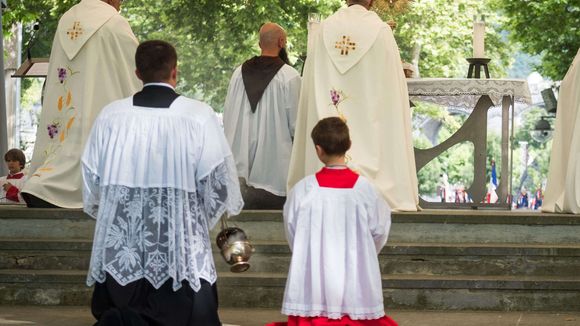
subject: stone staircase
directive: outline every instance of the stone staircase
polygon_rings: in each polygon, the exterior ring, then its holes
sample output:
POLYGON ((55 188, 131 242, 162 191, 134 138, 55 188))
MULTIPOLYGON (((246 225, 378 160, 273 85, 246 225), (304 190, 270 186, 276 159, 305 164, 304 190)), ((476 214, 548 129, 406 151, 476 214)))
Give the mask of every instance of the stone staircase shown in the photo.
MULTIPOLYGON (((580 216, 492 211, 424 211, 416 213, 399 213, 393 215, 393 225, 388 243, 379 256, 382 271, 385 302, 387 309, 572 311, 580 311, 580 216)), ((5 206, 0 208, 0 304, 23 305, 86 305, 90 301, 91 289, 84 285, 89 260, 94 222, 79 210, 39 210, 5 206)), ((242 227, 251 238, 256 250, 250 262, 252 266, 248 273, 232 274, 216 250, 214 255, 219 273, 220 306, 234 308, 279 308, 282 300, 286 276, 291 255, 284 238, 281 213, 277 211, 245 211, 239 216, 232 218, 230 224, 242 227)))

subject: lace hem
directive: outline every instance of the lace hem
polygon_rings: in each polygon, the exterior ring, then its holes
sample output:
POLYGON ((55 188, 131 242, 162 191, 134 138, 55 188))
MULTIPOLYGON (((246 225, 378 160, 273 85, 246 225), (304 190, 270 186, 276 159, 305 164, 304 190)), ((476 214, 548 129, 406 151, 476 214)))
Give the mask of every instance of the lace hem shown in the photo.
POLYGON ((224 212, 238 213, 243 205, 235 171, 229 168, 229 162, 225 161, 213 169, 211 173, 198 183, 199 188, 193 192, 172 188, 135 188, 117 185, 102 186, 92 191, 98 183, 85 169, 85 182, 93 181, 93 185, 85 185, 90 200, 85 203, 85 210, 90 212, 97 197, 100 203, 94 205, 98 215, 91 258, 90 270, 87 283, 104 282, 107 274, 111 275, 122 286, 145 277, 156 289, 172 278, 174 290, 180 289, 182 281, 187 281, 195 291, 199 290, 201 278, 213 283, 217 278, 209 235, 209 229, 213 227, 224 212))
MULTIPOLYGON (((133 282, 143 279, 147 280, 155 289, 158 289, 172 277, 168 277, 164 280, 157 281, 151 278, 146 276, 134 277, 130 279, 120 278, 118 276, 114 275, 108 271, 103 272, 95 270, 96 271, 89 271, 89 273, 86 282, 87 286, 91 287, 96 283, 104 283, 106 280, 106 274, 108 273, 115 281, 117 283, 122 286, 125 286, 133 282)), ((201 279, 206 281, 213 285, 217 280, 217 274, 212 277, 202 277, 204 276, 196 277, 184 278, 177 281, 173 279, 172 285, 173 291, 178 291, 182 286, 182 281, 187 281, 189 285, 194 291, 198 291, 201 286, 201 279)))

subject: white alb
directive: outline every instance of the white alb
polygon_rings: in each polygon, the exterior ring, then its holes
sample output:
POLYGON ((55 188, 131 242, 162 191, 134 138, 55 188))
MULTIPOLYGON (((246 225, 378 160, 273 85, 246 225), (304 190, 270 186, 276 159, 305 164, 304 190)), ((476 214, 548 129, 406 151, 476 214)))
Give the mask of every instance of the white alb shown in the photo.
POLYGON ((255 112, 252 113, 250 103, 247 96, 242 76, 241 67, 238 67, 232 75, 224 108, 224 129, 228 142, 232 148, 239 176, 245 179, 248 185, 256 188, 263 189, 278 196, 286 196, 286 182, 293 142, 295 125, 301 84, 301 77, 295 69, 288 65, 284 65, 272 80, 265 90, 255 112))

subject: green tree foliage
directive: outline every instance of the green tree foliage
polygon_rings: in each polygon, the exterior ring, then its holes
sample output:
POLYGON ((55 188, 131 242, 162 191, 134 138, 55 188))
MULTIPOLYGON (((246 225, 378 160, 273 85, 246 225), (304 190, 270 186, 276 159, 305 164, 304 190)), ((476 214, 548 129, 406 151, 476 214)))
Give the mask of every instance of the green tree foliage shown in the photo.
MULTIPOLYGON (((287 30, 290 56, 300 67, 306 52, 306 25, 309 12, 319 12, 323 16, 329 15, 341 5, 342 0, 283 0, 279 1, 261 0, 227 1, 203 0, 196 1, 182 0, 166 0, 161 6, 159 2, 143 0, 133 0, 124 2, 122 14, 127 17, 139 41, 151 39, 162 39, 172 42, 176 47, 180 56, 180 81, 179 88, 182 93, 209 102, 217 111, 222 108, 230 76, 234 69, 252 56, 260 54, 257 44, 257 32, 262 24, 269 21, 277 22, 287 30)), ((26 44, 30 35, 32 22, 39 19, 42 24, 38 39, 33 48, 33 56, 48 56, 59 17, 79 0, 22 0, 10 2, 10 12, 5 17, 4 24, 5 28, 16 22, 23 22, 26 28, 24 42, 26 44)))
POLYGON ((580 0, 544 0, 540 1, 520 0, 495 0, 495 5, 504 12, 507 19, 504 25, 506 29, 510 31, 510 38, 520 43, 522 50, 529 54, 542 56, 542 61, 538 68, 541 74, 555 80, 562 80, 580 47, 580 0))
MULTIPOLYGON (((173 0, 160 20, 164 24, 164 30, 154 37, 169 38, 177 45, 181 58, 182 91, 200 96, 218 110, 222 108, 230 77, 234 69, 252 56, 259 54, 258 41, 258 30, 263 23, 271 21, 278 23, 288 32, 288 42, 291 59, 300 66, 306 52, 306 25, 309 12, 318 12, 326 16, 340 6, 340 0, 325 1, 307 0, 290 0, 282 1, 260 0, 230 1, 217 1, 211 0, 199 1, 173 0)), ((149 1, 141 0, 143 5, 134 4, 127 11, 142 10, 149 1)), ((150 39, 150 34, 139 32, 138 34, 150 39)), ((143 25, 148 26, 143 20, 143 25)))
POLYGON ((79 0, 10 0, 8 3, 9 8, 3 15, 3 28, 5 32, 10 30, 11 26, 16 23, 22 23, 24 27, 23 40, 24 45, 28 44, 31 36, 35 34, 32 29, 32 24, 37 20, 40 24, 40 29, 37 34, 37 38, 32 53, 34 57, 45 57, 49 55, 53 37, 60 16, 79 0))
MULTIPOLYGON (((474 16, 485 12, 486 28, 486 55, 493 60, 490 65, 491 74, 495 78, 505 77, 507 68, 510 63, 511 48, 501 34, 502 18, 491 9, 491 0, 416 0, 409 6, 408 10, 395 18, 397 25, 395 33, 401 53, 403 59, 418 65, 422 77, 466 77, 469 63, 464 59, 472 57, 472 37, 474 16)), ((386 19, 392 18, 387 14, 382 16, 386 19)))
POLYGON ((521 187, 525 187, 529 191, 533 191, 539 186, 545 184, 548 172, 551 148, 552 140, 545 143, 541 143, 534 140, 531 136, 531 132, 537 122, 545 113, 544 109, 534 107, 528 111, 522 114, 521 126, 516 133, 514 141, 514 150, 513 189, 514 194, 518 193, 521 187), (527 162, 523 159, 527 150, 527 162))

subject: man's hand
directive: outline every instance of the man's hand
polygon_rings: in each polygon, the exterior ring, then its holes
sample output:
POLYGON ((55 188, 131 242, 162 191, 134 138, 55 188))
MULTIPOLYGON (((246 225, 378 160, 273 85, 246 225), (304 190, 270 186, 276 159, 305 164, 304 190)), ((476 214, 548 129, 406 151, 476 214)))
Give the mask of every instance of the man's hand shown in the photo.
POLYGON ((8 191, 13 185, 10 183, 8 182, 4 184, 3 187, 4 191, 8 191))

